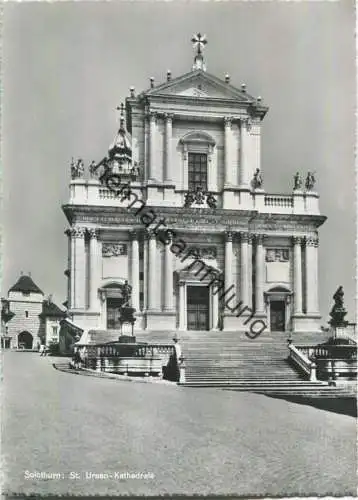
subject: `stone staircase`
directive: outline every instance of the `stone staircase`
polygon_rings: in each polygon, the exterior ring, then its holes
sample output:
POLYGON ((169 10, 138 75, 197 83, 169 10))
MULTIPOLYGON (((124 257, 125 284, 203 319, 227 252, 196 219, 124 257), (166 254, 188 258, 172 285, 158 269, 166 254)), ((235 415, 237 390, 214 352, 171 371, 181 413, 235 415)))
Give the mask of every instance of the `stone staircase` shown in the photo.
MULTIPOLYGON (((238 391, 249 391, 273 395, 295 395, 317 397, 347 397, 352 396, 352 388, 343 386, 331 387, 325 382, 311 382, 305 379, 288 361, 287 333, 279 332, 266 332, 256 339, 249 339, 245 334, 237 332, 223 332, 194 331, 190 332, 179 332, 179 336, 186 367, 186 379, 185 386, 206 388, 213 387, 238 391)), ((328 334, 320 332, 318 333, 301 333, 293 334, 293 341, 295 345, 316 344, 323 342, 328 339, 328 334)), ((138 340, 154 343, 172 343, 172 335, 165 332, 152 332, 136 336, 138 340)))

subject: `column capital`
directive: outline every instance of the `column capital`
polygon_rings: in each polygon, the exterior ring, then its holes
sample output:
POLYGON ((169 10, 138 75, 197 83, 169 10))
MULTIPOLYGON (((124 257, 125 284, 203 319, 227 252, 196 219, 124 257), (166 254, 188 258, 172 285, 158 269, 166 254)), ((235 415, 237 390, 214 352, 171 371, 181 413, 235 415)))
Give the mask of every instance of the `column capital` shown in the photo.
POLYGON ((225 231, 225 241, 230 242, 232 242, 234 237, 234 232, 229 230, 225 231))
POLYGON ((305 237, 305 242, 306 246, 312 246, 317 248, 319 245, 319 241, 317 236, 308 236, 310 237, 305 237))
POLYGON ((87 231, 91 239, 98 239, 99 235, 99 230, 96 228, 88 228, 87 231))
POLYGON ((251 129, 252 125, 252 121, 251 117, 245 117, 240 120, 241 124, 242 125, 249 131, 251 129))
POLYGON ((146 230, 144 234, 145 238, 145 239, 149 240, 156 239, 156 233, 152 230, 146 230))
POLYGON ((225 127, 226 127, 230 128, 233 120, 233 117, 227 116, 225 116, 224 119, 224 123, 225 127))
POLYGON ((303 238, 300 236, 292 236, 292 241, 294 245, 301 245, 303 241, 303 238))
POLYGON ((168 123, 172 122, 174 118, 174 114, 172 113, 164 113, 164 118, 167 123, 168 123))
POLYGON ((71 228, 71 235, 75 238, 84 238, 86 232, 86 228, 84 227, 75 227, 71 228))
POLYGON ((158 115, 157 112, 155 112, 150 110, 145 112, 145 117, 148 121, 155 122, 158 115))
POLYGON ((263 245, 264 241, 267 236, 266 234, 261 234, 257 233, 253 235, 256 245, 263 245))
POLYGON ((248 242, 249 240, 249 233, 247 232, 239 232, 240 240, 242 242, 248 242))
POLYGON ((132 241, 137 240, 139 240, 140 236, 140 231, 138 230, 134 230, 134 229, 129 231, 130 240, 132 241))

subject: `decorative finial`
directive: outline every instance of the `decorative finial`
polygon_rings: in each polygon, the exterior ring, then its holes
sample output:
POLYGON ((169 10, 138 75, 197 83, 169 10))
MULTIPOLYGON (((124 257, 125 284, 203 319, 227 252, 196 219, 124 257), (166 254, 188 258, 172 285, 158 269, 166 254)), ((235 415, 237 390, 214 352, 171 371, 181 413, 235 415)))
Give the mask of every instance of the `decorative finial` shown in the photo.
POLYGON ((133 97, 131 98, 135 97, 135 88, 136 87, 132 86, 130 88, 130 97, 133 97))
POLYGON ((154 88, 154 77, 151 77, 150 80, 150 87, 153 88, 154 88))
POLYGON ((257 98, 257 101, 261 103, 262 99, 261 95, 260 97, 259 95, 257 98))
POLYGON ((167 81, 169 82, 171 79, 171 71, 169 70, 167 70, 167 81))
POLYGON ((225 76, 225 83, 230 83, 230 76, 231 75, 227 74, 225 76))
POLYGON ((195 49, 197 50, 194 60, 193 70, 197 70, 200 69, 206 72, 206 68, 204 63, 204 59, 202 54, 202 50, 208 42, 207 43, 206 35, 202 35, 199 33, 195 35, 194 35, 191 40, 195 49))

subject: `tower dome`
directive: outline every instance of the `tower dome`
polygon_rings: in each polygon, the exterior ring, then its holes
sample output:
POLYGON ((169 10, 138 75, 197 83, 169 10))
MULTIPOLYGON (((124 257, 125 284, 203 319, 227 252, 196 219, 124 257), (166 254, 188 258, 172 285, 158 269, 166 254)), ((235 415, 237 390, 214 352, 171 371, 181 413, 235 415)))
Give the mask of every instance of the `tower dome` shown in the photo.
POLYGON ((110 146, 108 152, 109 160, 115 162, 120 166, 131 163, 132 159, 132 154, 131 141, 130 137, 125 128, 124 113, 124 107, 123 102, 119 108, 121 112, 120 117, 120 127, 116 136, 113 142, 110 146))

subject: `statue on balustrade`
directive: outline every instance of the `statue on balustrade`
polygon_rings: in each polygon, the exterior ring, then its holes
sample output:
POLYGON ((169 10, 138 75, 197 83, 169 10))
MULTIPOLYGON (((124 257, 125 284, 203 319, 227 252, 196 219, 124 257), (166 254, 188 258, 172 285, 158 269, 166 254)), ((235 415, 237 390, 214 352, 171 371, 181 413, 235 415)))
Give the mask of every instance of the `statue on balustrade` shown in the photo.
POLYGON ((208 193, 206 201, 209 208, 216 209, 217 207, 217 202, 213 194, 212 193, 208 193))
POLYGON ((253 177, 252 181, 252 185, 253 189, 261 189, 263 184, 263 177, 259 168, 257 168, 253 177))
POLYGON ((294 177, 294 190, 300 190, 302 188, 303 182, 301 176, 299 172, 296 172, 295 176, 294 177))
POLYGON ((184 207, 187 208, 191 207, 195 199, 194 194, 190 191, 185 194, 185 196, 184 207))
POLYGON ((313 173, 309 171, 307 174, 305 185, 307 191, 312 191, 315 185, 316 181, 315 177, 313 173))
POLYGON ((344 307, 344 294, 343 287, 340 285, 333 296, 334 304, 330 312, 331 319, 329 323, 333 326, 344 326, 348 323, 344 319, 347 313, 344 307))
POLYGON ((84 174, 84 163, 82 159, 78 159, 76 163, 75 163, 73 158, 72 157, 71 164, 71 178, 74 179, 78 178, 82 178, 84 174))
POLYGON ((205 200, 205 194, 203 189, 202 186, 197 186, 195 193, 194 192, 195 202, 197 204, 203 204, 205 200))
POLYGON ((98 174, 98 169, 100 165, 97 165, 95 161, 94 160, 90 163, 89 168, 89 173, 91 178, 97 178, 98 174))

